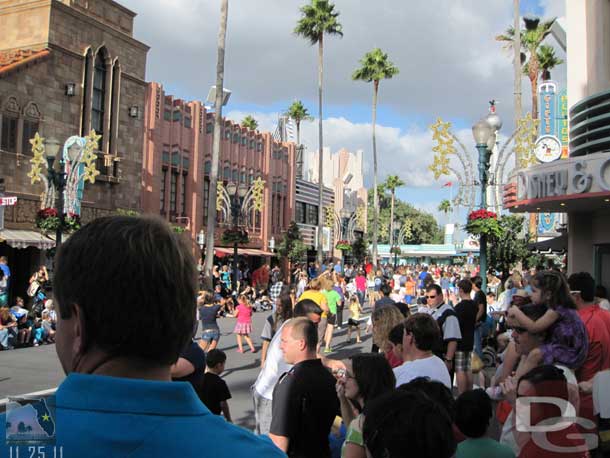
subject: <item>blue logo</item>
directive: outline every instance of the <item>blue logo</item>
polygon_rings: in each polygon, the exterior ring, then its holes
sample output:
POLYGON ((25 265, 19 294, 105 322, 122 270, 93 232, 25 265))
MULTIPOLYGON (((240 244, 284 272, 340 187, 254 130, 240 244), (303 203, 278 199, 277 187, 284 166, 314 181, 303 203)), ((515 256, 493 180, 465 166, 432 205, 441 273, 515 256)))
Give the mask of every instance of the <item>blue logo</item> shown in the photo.
POLYGON ((35 445, 54 444, 56 432, 55 397, 51 396, 46 398, 26 396, 20 397, 9 397, 9 401, 6 407, 6 443, 10 445, 35 445))

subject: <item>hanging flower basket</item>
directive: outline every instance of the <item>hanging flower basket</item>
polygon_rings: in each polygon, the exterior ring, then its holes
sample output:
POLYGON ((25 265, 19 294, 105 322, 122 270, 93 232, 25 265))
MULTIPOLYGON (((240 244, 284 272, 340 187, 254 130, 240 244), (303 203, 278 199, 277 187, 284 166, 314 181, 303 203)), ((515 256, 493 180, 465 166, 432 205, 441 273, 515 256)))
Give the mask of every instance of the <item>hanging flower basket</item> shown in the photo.
POLYGON ((352 247, 349 241, 347 240, 340 240, 336 243, 335 248, 342 251, 351 251, 352 247))
POLYGON ((485 235, 493 237, 501 237, 502 231, 497 218, 497 214, 493 212, 482 209, 471 212, 468 216, 468 221, 464 229, 470 234, 474 236, 478 236, 485 235))
POLYGON ((399 255, 403 252, 401 252, 401 248, 398 246, 392 246, 390 249, 390 253, 393 254, 399 255))
MULTIPOLYGON (((56 209, 52 208, 46 208, 38 211, 37 213, 35 225, 43 234, 56 232, 61 223, 59 215, 56 209)), ((80 216, 74 213, 70 213, 64 216, 64 222, 62 232, 71 233, 81 228, 80 216)))
POLYGON ((226 245, 232 245, 236 243, 239 244, 248 244, 249 240, 248 232, 244 230, 231 228, 224 231, 221 237, 221 242, 226 245))

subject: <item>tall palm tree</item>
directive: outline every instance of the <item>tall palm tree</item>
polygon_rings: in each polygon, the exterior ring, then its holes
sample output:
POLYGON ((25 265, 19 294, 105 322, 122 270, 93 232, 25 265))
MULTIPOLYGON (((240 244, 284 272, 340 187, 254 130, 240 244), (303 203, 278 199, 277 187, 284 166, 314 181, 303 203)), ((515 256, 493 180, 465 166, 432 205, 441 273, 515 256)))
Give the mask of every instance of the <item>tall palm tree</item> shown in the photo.
POLYGON ((296 161, 297 171, 296 175, 298 179, 303 177, 303 149, 300 140, 300 130, 301 122, 313 120, 307 109, 300 100, 295 100, 284 114, 295 121, 297 132, 297 138, 296 161))
POLYGON ((206 227, 206 245, 207 249, 204 264, 204 270, 206 285, 207 288, 212 288, 212 274, 216 220, 216 211, 218 168, 220 149, 222 117, 224 72, 225 45, 226 41, 228 10, 228 0, 222 0, 221 7, 220 27, 219 28, 217 50, 216 89, 213 144, 210 177, 209 195, 207 204, 208 208, 206 227))
POLYGON ((377 265, 378 247, 378 236, 379 202, 377 190, 377 173, 378 169, 377 164, 376 136, 375 132, 376 126, 376 119, 377 103, 379 84, 382 79, 389 79, 399 73, 399 69, 388 59, 388 55, 378 48, 368 53, 360 60, 361 67, 354 72, 352 76, 352 80, 359 80, 367 82, 373 82, 372 123, 373 160, 374 168, 373 184, 374 194, 374 216, 373 223, 373 241, 372 254, 373 264, 377 265))
POLYGON ((391 204, 390 227, 390 246, 393 246, 394 242, 394 227, 393 229, 394 221, 395 192, 396 188, 404 186, 405 182, 396 175, 389 175, 383 185, 385 189, 389 190, 391 194, 391 204))
POLYGON ((308 109, 303 105, 302 101, 298 100, 295 100, 284 114, 295 121, 297 132, 297 145, 300 145, 300 127, 302 121, 310 121, 314 119, 309 113, 308 109))
POLYGON ((251 130, 256 130, 258 127, 258 121, 250 115, 248 115, 242 120, 241 124, 242 126, 247 128, 251 130))
POLYGON ((323 117, 322 109, 323 89, 323 52, 324 34, 343 37, 342 26, 338 21, 339 12, 335 10, 335 5, 328 0, 311 0, 310 4, 304 6, 300 9, 302 16, 294 30, 295 34, 308 40, 312 46, 318 43, 318 66, 319 138, 318 174, 319 180, 318 215, 317 261, 321 265, 323 260, 322 245, 322 236, 324 221, 323 192, 323 159, 322 155, 323 151, 323 117))
POLYGON ((556 67, 564 63, 564 61, 555 55, 555 50, 552 46, 546 45, 541 45, 538 54, 538 58, 541 74, 542 81, 551 80, 551 70, 556 67))
POLYGON ((446 199, 445 199, 441 201, 438 207, 437 206, 438 211, 445 213, 446 216, 452 209, 452 206, 450 201, 446 199))
MULTIPOLYGON (((540 18, 524 18, 525 29, 520 31, 521 45, 523 51, 521 59, 524 64, 524 70, 527 74, 530 80, 532 97, 532 118, 538 119, 538 95, 537 91, 538 79, 540 75, 540 63, 538 57, 538 51, 541 46, 543 41, 551 32, 551 28, 554 23, 556 18, 541 22, 540 18)), ((512 49, 515 34, 515 30, 511 25, 504 34, 496 36, 497 41, 507 42, 507 48, 512 49)))

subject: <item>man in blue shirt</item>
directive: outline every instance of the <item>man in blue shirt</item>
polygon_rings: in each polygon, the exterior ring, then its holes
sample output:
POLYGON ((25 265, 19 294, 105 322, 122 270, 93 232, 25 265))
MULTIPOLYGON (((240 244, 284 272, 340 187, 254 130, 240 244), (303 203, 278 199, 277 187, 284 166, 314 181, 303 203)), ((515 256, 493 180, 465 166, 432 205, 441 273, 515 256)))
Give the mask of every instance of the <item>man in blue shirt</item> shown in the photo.
MULTIPOLYGON (((188 246, 160 219, 113 216, 98 219, 84 226, 64 243, 57 254, 54 287, 58 310, 56 349, 61 364, 67 376, 49 403, 55 412, 54 444, 41 446, 46 456, 76 457, 164 457, 173 456, 188 457, 285 456, 267 437, 259 437, 212 414, 201 402, 189 382, 171 382, 170 368, 191 340, 195 323, 196 268, 188 246)), ((28 445, 8 445, 0 439, 0 457, 29 456, 28 445)), ((7 424, 4 413, 0 418, 0 424, 7 424)))
POLYGON ((11 273, 10 269, 8 265, 8 258, 5 256, 0 256, 0 268, 4 273, 5 279, 6 277, 7 283, 10 279, 11 273))

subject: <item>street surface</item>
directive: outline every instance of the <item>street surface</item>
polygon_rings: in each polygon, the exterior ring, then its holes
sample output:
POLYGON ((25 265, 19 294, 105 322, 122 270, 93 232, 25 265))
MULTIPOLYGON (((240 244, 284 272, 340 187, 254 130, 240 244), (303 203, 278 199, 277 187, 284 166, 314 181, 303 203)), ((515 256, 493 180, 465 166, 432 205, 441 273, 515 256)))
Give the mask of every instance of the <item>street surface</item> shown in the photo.
MULTIPOLYGON (((219 318, 221 333, 219 348, 227 353, 226 371, 223 376, 233 396, 229 403, 234 423, 249 429, 254 429, 254 414, 250 388, 259 373, 261 349, 260 333, 266 318, 270 312, 261 312, 253 314, 253 338, 255 346, 259 351, 253 355, 247 349, 245 354, 238 353, 235 337, 232 333, 236 318, 219 318)), ((64 374, 56 355, 54 345, 41 346, 0 352, 0 400, 12 396, 56 388, 64 378, 64 374)), ((363 319, 361 325, 363 340, 362 344, 355 344, 355 332, 352 336, 352 344, 346 342, 346 329, 336 330, 332 345, 334 352, 324 356, 339 359, 361 351, 370 351, 371 343, 371 335, 364 335, 365 319, 363 319)), ((347 320, 349 312, 344 312, 344 320, 347 320)), ((0 405, 0 412, 4 410, 4 406, 0 405)), ((244 342, 244 349, 248 348, 244 342)))

